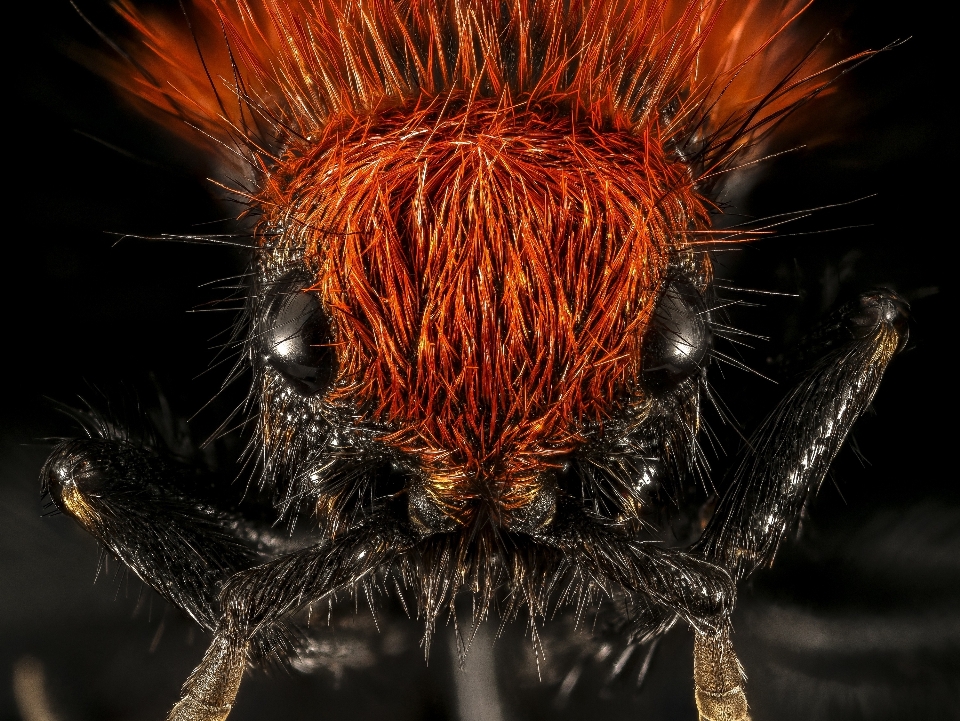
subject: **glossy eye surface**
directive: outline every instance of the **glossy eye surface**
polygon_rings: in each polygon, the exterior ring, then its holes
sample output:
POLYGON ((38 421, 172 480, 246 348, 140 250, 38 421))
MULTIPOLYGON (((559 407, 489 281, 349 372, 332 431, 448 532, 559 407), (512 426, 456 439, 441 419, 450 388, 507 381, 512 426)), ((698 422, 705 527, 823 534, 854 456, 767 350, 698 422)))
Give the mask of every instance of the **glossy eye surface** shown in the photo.
POLYGON ((696 373, 702 366, 707 353, 713 344, 708 324, 708 311, 701 295, 691 284, 674 281, 668 285, 662 294, 645 338, 643 361, 643 371, 649 381, 675 383, 696 373))
POLYGON ((333 336, 330 321, 316 293, 304 291, 304 278, 299 275, 283 280, 269 288, 261 326, 261 339, 264 360, 303 394, 315 394, 329 388, 336 376, 336 355, 332 344, 333 336))

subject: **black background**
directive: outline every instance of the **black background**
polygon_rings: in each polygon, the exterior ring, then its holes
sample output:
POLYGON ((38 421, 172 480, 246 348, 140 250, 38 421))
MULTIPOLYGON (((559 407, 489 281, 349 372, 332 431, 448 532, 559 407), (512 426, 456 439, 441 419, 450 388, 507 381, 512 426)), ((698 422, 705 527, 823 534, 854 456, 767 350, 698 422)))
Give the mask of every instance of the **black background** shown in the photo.
MULTIPOLYGON (((736 310, 738 324, 773 340, 741 355, 761 371, 824 310, 852 294, 881 284, 902 292, 912 304, 911 348, 893 363, 869 414, 860 421, 814 505, 799 540, 783 549, 776 566, 743 588, 736 620, 738 651, 749 673, 754 719, 960 719, 960 507, 954 449, 946 434, 956 426, 952 304, 955 240, 953 70, 945 25, 930 3, 901 4, 894 13, 874 3, 821 3, 814 11, 832 19, 845 46, 855 50, 913 36, 907 44, 866 64, 839 85, 844 102, 805 109, 842 131, 835 141, 773 161, 744 207, 756 216, 876 196, 816 215, 791 230, 816 231, 861 224, 869 227, 768 240, 724 257, 722 272, 745 286, 801 293, 801 299, 753 297, 762 307, 736 310)), ((72 432, 47 397, 75 404, 77 396, 150 394, 150 372, 182 413, 192 414, 214 393, 225 369, 202 374, 213 356, 209 348, 231 320, 227 313, 187 313, 221 295, 203 284, 243 271, 243 259, 230 250, 116 239, 105 232, 180 233, 237 211, 216 201, 202 160, 129 110, 106 84, 68 57, 70 45, 94 45, 97 40, 65 1, 23 6, 6 30, 15 42, 7 73, 7 226, 2 278, 5 350, 0 483, 0 715, 18 717, 11 692, 15 668, 43 668, 56 717, 68 721, 160 718, 205 645, 202 635, 111 564, 96 583, 97 544, 64 516, 41 518, 37 475, 51 438, 72 432)), ((457 718, 451 655, 441 641, 426 667, 416 643, 416 629, 400 623, 395 649, 378 661, 341 674, 255 674, 245 683, 234 719, 457 718)), ((612 718, 693 719, 689 633, 677 629, 666 638, 640 694, 626 687, 598 694, 600 670, 590 669, 563 709, 551 702, 557 688, 518 671, 523 643, 519 630, 495 648, 504 714, 509 719, 612 718)), ((714 369, 714 381, 747 429, 771 407, 781 389, 737 371, 714 369)), ((215 428, 231 400, 226 398, 194 421, 198 436, 215 428)), ((121 32, 104 4, 91 0, 83 8, 109 31, 121 32)), ((737 449, 734 433, 721 429, 729 453, 737 449)))

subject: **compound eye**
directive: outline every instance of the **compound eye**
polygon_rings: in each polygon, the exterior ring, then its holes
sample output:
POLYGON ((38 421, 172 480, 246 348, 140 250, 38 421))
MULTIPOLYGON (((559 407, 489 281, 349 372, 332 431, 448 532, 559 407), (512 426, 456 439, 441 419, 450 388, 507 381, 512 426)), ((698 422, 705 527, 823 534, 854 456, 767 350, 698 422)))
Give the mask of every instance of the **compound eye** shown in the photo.
POLYGON ((261 338, 264 360, 301 393, 310 395, 327 390, 334 381, 336 373, 336 357, 333 345, 333 335, 330 320, 316 293, 303 290, 307 282, 300 273, 269 287, 261 327, 261 338))
POLYGON ((680 282, 669 283, 662 294, 646 335, 643 356, 643 370, 648 380, 661 380, 675 383, 696 373, 702 366, 707 353, 713 343, 708 324, 708 312, 702 296, 692 285, 680 282))

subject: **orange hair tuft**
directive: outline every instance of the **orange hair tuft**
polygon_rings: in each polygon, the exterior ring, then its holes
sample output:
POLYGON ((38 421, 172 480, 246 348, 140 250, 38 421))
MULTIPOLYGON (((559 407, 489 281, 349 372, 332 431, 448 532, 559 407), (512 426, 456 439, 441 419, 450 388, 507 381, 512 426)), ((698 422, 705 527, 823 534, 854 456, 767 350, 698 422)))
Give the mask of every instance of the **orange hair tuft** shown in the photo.
POLYGON ((334 320, 340 377, 330 401, 354 405, 369 420, 383 425, 383 442, 418 458, 435 501, 463 520, 472 497, 494 498, 507 513, 535 497, 544 473, 581 442, 584 427, 607 422, 638 387, 640 346, 672 254, 692 247, 710 225, 703 179, 730 168, 792 109, 825 88, 840 70, 817 44, 807 51, 788 37, 801 6, 795 2, 692 0, 561 2, 550 0, 302 0, 196 0, 188 26, 119 6, 141 38, 129 51, 137 70, 115 63, 110 74, 197 143, 215 145, 223 157, 242 163, 255 178, 249 201, 263 212, 263 228, 283 228, 282 244, 295 249, 315 278, 313 286, 334 320))

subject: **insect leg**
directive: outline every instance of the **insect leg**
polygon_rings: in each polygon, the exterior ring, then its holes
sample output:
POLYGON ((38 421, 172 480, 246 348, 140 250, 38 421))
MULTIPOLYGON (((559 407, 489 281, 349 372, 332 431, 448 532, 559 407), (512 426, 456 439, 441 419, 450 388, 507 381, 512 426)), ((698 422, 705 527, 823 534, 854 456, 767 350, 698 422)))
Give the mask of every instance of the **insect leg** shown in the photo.
POLYGON ((693 552, 729 570, 735 578, 744 578, 759 566, 771 564, 781 540, 796 528, 805 503, 818 489, 854 422, 870 404, 889 361, 907 341, 907 306, 893 291, 876 291, 863 295, 841 309, 807 339, 806 349, 824 354, 765 420, 749 441, 748 451, 736 471, 734 479, 693 552))
POLYGON ((539 542, 559 549, 573 567, 587 574, 593 582, 602 587, 618 587, 644 598, 654 606, 681 618, 694 628, 707 633, 721 628, 732 611, 735 597, 735 587, 728 573, 722 568, 681 550, 664 548, 657 543, 637 541, 626 536, 617 528, 598 521, 588 516, 572 502, 560 500, 553 524, 536 536, 539 542))
POLYGON ((258 633, 266 633, 285 615, 356 583, 385 564, 398 553, 410 547, 418 540, 395 522, 382 516, 375 516, 336 539, 286 555, 239 573, 229 580, 222 595, 224 613, 215 637, 203 659, 184 685, 181 698, 168 715, 168 721, 222 721, 229 714, 238 690, 252 640, 258 633))
POLYGON ((128 441, 99 439, 65 441, 54 449, 41 471, 42 483, 59 509, 75 519, 145 582, 208 629, 216 627, 219 587, 230 575, 255 563, 255 553, 229 532, 236 529, 242 519, 201 504, 186 493, 191 481, 182 477, 182 472, 152 452, 128 441))
MULTIPOLYGON (((749 443, 749 452, 738 467, 731 486, 692 552, 728 570, 734 578, 743 578, 760 565, 771 564, 781 540, 794 529, 807 500, 817 490, 853 424, 871 402, 888 362, 907 342, 907 309, 905 303, 890 290, 864 294, 827 320, 806 342, 805 351, 822 355, 756 431, 749 443)), ((739 685, 744 675, 733 651, 728 629, 713 635, 697 633, 694 662, 697 705, 702 719, 721 720, 747 718, 746 700, 739 685)))
POLYGON ((723 568, 681 550, 663 548, 659 545, 634 541, 572 509, 560 509, 551 536, 540 539, 560 549, 576 569, 584 569, 601 588, 613 583, 634 596, 637 604, 645 604, 643 621, 648 629, 667 628, 678 615, 692 627, 696 634, 694 667, 696 700, 702 721, 748 721, 743 671, 734 652, 730 637, 730 615, 733 609, 736 591, 732 578, 723 568))
POLYGON ((731 629, 728 623, 720 632, 711 634, 696 633, 694 649, 694 669, 695 699, 701 721, 749 721, 748 706, 744 691, 745 673, 734 651, 731 639, 731 629))

